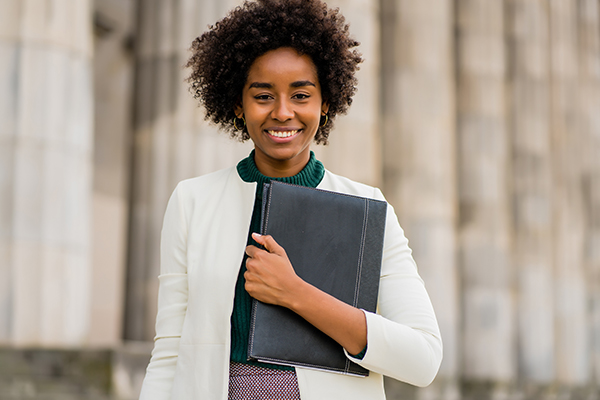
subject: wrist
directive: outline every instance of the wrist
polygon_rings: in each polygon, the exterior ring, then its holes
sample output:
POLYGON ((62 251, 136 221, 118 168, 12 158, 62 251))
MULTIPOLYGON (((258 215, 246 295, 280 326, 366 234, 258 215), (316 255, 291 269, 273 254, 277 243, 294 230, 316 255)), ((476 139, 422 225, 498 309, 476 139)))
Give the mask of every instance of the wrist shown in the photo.
POLYGON ((312 286, 300 278, 296 276, 296 279, 292 283, 286 293, 281 305, 297 313, 300 313, 303 301, 306 299, 307 293, 312 286))

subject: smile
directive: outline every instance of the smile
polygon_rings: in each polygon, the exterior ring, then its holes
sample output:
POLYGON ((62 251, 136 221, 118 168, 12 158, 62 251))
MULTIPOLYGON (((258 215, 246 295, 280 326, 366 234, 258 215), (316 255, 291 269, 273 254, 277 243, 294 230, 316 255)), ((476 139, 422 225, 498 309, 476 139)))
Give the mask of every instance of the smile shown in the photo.
POLYGON ((298 133, 299 131, 300 130, 280 131, 267 130, 267 133, 272 136, 279 138, 285 138, 290 137, 298 133))

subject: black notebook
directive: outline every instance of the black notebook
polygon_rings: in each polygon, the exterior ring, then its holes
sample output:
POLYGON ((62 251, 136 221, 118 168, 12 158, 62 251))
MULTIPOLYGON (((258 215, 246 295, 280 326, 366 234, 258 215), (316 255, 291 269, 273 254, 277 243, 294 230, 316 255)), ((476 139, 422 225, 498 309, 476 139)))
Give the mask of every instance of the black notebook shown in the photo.
MULTIPOLYGON (((353 306, 372 312, 376 311, 379 284, 387 203, 382 201, 272 181, 264 186, 261 234, 269 234, 284 248, 298 276, 314 286, 353 306)), ((249 347, 249 358, 270 363, 319 369, 367 377, 368 370, 350 361, 339 344, 289 309, 253 300, 249 347)))

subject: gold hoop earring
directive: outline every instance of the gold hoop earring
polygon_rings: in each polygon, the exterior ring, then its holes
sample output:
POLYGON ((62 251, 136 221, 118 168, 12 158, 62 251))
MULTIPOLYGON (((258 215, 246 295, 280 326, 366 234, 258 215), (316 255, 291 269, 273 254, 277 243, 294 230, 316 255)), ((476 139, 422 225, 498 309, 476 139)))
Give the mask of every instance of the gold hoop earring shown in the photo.
POLYGON ((240 117, 242 118, 234 117, 233 124, 234 122, 234 128, 239 131, 242 130, 246 126, 246 122, 244 116, 240 117), (242 119, 244 124, 242 128, 241 129, 237 126, 236 122, 238 119, 242 119))
POLYGON ((320 127, 324 127, 328 122, 328 114, 326 114, 324 115, 325 119, 325 122, 321 124, 320 123, 320 127))

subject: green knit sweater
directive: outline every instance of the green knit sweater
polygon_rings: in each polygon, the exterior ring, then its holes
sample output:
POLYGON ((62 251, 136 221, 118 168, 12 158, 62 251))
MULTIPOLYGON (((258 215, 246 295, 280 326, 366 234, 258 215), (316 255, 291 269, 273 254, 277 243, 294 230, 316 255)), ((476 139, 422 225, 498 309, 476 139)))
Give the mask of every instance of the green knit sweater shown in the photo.
MULTIPOLYGON (((248 157, 240 161, 237 166, 238 174, 244 182, 257 182, 256 194, 250 229, 248 233, 248 244, 258 245, 251 237, 252 232, 260 232, 261 210, 263 185, 273 180, 314 188, 321 182, 325 171, 323 164, 315 158, 314 153, 311 151, 309 161, 302 171, 292 177, 276 178, 266 177, 259 172, 254 161, 254 149, 248 157)), ((236 284, 233 310, 231 318, 231 361, 276 369, 293 370, 291 367, 248 361, 248 346, 252 299, 245 289, 245 283, 244 274, 246 270, 245 264, 247 256, 244 257, 236 284)))

